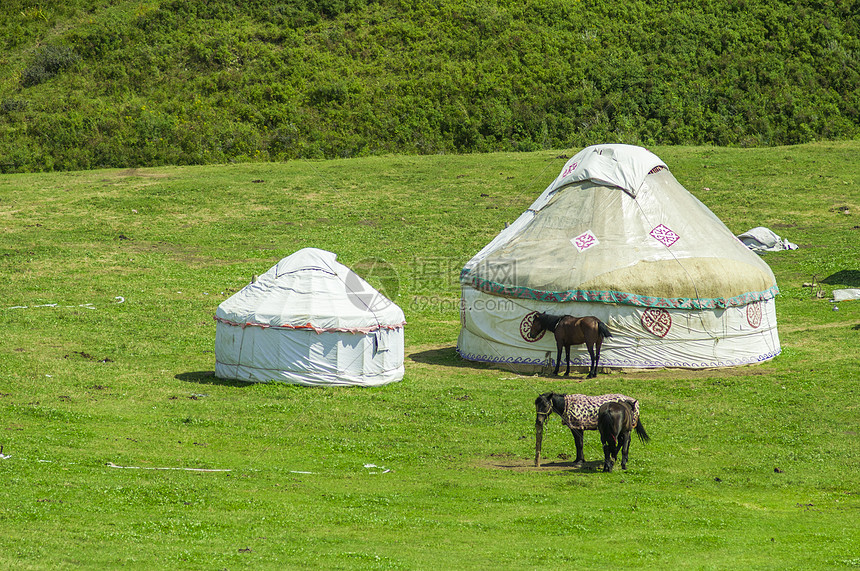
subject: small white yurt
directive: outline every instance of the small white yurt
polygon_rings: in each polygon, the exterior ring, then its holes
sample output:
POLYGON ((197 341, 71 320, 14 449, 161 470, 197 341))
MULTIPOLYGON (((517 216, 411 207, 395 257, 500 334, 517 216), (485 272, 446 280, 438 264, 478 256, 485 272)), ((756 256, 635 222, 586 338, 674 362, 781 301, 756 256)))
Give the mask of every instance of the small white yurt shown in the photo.
POLYGON ((404 373, 404 315, 401 309, 351 270, 337 261, 334 253, 314 248, 304 248, 283 259, 256 280, 220 304, 216 312, 215 375, 220 378, 256 382, 276 381, 313 386, 338 385, 374 386, 402 380, 404 373))
MULTIPOLYGON (((467 360, 543 367, 555 364, 555 342, 551 331, 536 340, 527 335, 535 312, 577 316, 594 315, 606 323, 614 336, 604 341, 599 365, 613 367, 653 368, 664 367, 704 368, 744 365, 768 360, 780 353, 774 299, 779 291, 772 271, 758 255, 752 252, 701 202, 683 188, 660 158, 643 148, 626 145, 599 145, 586 148, 568 161, 557 178, 518 219, 475 255, 461 271, 462 302, 461 311, 462 324, 457 350, 467 360)), ((571 347, 571 362, 581 366, 590 362, 584 345, 571 347)))

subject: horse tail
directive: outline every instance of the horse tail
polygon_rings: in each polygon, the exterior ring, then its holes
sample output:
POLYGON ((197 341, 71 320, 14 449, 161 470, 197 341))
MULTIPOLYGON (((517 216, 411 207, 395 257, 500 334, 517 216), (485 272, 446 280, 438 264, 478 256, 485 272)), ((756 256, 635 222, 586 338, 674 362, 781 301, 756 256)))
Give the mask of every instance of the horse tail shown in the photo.
POLYGON ((605 338, 609 338, 613 336, 612 335, 607 325, 598 319, 598 330, 601 336, 605 338))
POLYGON ((650 438, 645 430, 640 417, 635 428, 637 435, 644 444, 650 441, 650 438))

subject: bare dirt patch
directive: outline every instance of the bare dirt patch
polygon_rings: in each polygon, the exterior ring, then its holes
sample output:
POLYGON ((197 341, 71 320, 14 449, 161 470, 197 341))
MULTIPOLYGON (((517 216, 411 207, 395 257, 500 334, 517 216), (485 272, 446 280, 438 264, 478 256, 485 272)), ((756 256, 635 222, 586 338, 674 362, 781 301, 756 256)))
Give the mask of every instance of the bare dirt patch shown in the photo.
POLYGON ((603 460, 585 462, 577 465, 568 459, 542 460, 540 467, 534 467, 534 458, 522 458, 511 456, 500 455, 476 460, 473 464, 479 468, 503 470, 509 470, 517 472, 547 472, 560 471, 583 472, 594 472, 602 469, 603 460))
POLYGON ((132 177, 149 178, 156 178, 160 179, 169 177, 169 174, 160 171, 136 168, 130 168, 117 172, 113 175, 118 178, 132 177))

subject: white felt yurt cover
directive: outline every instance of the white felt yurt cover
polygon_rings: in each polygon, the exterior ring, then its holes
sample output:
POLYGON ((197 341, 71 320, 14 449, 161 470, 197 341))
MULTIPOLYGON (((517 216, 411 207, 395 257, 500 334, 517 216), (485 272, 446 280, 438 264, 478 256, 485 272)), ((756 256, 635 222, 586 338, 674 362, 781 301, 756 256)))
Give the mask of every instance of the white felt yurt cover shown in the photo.
POLYGON ((379 385, 401 380, 404 374, 404 315, 402 310, 344 265, 338 262, 334 253, 314 248, 305 248, 283 259, 256 280, 220 304, 216 312, 216 377, 257 382, 276 381, 308 385, 379 385))
MULTIPOLYGON (((642 148, 626 145, 598 145, 584 149, 568 161, 557 178, 514 223, 501 232, 466 264, 460 276, 463 293, 461 332, 457 350, 466 359, 503 363, 548 364, 555 359, 555 342, 550 333, 535 341, 526 334, 534 312, 542 311, 558 315, 594 315, 608 324, 614 336, 604 342, 600 365, 626 367, 716 367, 760 362, 776 356, 780 350, 773 302, 778 290, 772 270, 750 250, 701 202, 685 189, 656 155, 642 148)), ((586 348, 580 345, 576 360, 578 364, 588 364, 586 348)))

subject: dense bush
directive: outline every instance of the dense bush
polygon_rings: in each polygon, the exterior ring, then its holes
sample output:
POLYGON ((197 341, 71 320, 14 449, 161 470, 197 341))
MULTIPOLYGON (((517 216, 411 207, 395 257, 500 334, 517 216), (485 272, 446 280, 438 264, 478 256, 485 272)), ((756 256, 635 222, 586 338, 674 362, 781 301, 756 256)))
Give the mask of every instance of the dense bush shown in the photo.
POLYGON ((57 45, 47 45, 38 49, 31 61, 21 73, 21 87, 31 87, 40 84, 50 79, 62 71, 75 65, 79 59, 78 55, 69 46, 57 45))
POLYGON ((0 93, 0 170, 18 171, 350 156, 384 153, 449 153, 579 147, 599 142, 762 146, 856 137, 860 131, 860 18, 856 4, 837 0, 674 2, 587 3, 550 0, 477 2, 473 0, 417 1, 383 0, 199 1, 177 0, 147 3, 101 0, 67 0, 60 8, 12 9, 0 23, 0 43, 6 53, 0 63, 0 93))

